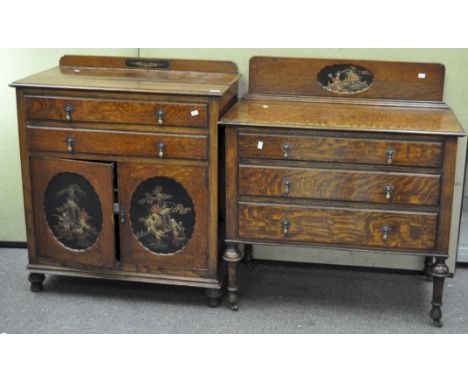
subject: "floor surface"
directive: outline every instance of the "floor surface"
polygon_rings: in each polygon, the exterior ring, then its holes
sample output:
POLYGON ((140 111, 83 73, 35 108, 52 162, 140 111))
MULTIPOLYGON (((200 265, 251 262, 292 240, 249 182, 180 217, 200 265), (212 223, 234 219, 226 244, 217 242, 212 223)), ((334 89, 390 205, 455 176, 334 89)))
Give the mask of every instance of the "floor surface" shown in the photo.
POLYGON ((444 328, 439 329, 432 326, 428 315, 433 284, 427 281, 420 275, 395 273, 282 263, 257 263, 252 269, 242 263, 240 270, 242 293, 238 312, 231 312, 225 298, 219 308, 207 308, 203 289, 165 286, 103 280, 48 276, 44 284, 45 290, 39 293, 30 293, 26 270, 27 256, 25 249, 0 249, 0 333, 468 333, 468 268, 459 268, 454 278, 446 281, 443 311, 444 328))

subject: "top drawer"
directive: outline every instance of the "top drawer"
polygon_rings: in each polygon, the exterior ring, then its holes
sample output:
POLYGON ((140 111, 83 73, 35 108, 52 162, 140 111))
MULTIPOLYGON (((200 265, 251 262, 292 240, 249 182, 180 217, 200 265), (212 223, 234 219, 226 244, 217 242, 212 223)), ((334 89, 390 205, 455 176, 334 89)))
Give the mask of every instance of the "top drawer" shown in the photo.
POLYGON ((374 139, 345 138, 312 136, 284 135, 280 134, 275 135, 240 133, 239 140, 239 156, 243 158, 266 159, 282 159, 327 162, 334 162, 406 166, 425 167, 441 167, 443 144, 439 142, 411 141, 374 139))
POLYGON ((28 119, 52 120, 86 122, 96 122, 142 124, 160 126, 206 127, 207 117, 207 108, 205 104, 185 103, 152 102, 105 99, 92 99, 65 97, 61 98, 26 96, 26 115, 28 119))

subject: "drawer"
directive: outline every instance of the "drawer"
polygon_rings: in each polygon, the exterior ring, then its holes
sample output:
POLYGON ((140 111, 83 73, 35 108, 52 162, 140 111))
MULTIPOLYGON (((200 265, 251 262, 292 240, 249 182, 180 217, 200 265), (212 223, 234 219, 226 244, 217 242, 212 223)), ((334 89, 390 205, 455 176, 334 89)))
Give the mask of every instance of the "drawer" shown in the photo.
POLYGON ((27 96, 26 101, 26 117, 31 120, 49 120, 87 122, 142 124, 160 126, 206 127, 207 121, 207 109, 205 104, 179 103, 134 101, 105 99, 63 98, 27 96))
POLYGON ((292 207, 284 205, 248 204, 240 203, 239 208, 239 237, 246 239, 252 239, 340 245, 414 250, 431 249, 435 247, 437 218, 437 213, 421 213, 386 211, 377 210, 316 207, 292 207))
POLYGON ((239 156, 243 158, 266 159, 283 159, 309 161, 389 165, 425 167, 441 167, 443 143, 437 142, 430 142, 372 139, 345 138, 312 136, 255 134, 240 133, 239 140, 239 156))
POLYGON ((310 168, 306 169, 300 168, 241 165, 239 169, 239 194, 247 196, 259 196, 297 198, 307 198, 329 200, 367 202, 404 204, 425 205, 435 206, 439 204, 440 190, 440 175, 426 174, 414 174, 390 172, 380 172, 310 168))
POLYGON ((177 135, 149 133, 117 132, 90 130, 57 128, 27 127, 27 138, 30 151, 41 151, 88 154, 124 155, 167 158, 192 159, 203 160, 207 158, 207 145, 206 136, 200 135, 177 135))

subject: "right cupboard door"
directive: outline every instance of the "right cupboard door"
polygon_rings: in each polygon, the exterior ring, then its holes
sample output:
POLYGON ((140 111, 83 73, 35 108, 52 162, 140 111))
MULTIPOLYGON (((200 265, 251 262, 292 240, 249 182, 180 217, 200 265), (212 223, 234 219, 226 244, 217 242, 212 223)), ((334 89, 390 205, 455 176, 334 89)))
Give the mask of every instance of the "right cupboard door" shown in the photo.
POLYGON ((208 189, 207 168, 203 166, 173 165, 125 162, 118 164, 121 252, 121 270, 147 273, 158 272, 177 275, 196 276, 197 271, 205 270, 207 266, 209 200, 208 189))

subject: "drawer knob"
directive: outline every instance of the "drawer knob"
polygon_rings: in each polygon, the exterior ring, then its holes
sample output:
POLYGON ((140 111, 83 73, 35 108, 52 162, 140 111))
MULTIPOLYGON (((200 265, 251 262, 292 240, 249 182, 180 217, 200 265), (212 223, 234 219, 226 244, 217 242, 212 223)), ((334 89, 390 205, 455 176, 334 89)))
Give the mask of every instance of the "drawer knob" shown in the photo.
POLYGON ((389 237, 389 235, 392 231, 392 227, 388 225, 385 225, 381 227, 380 230, 382 234, 382 239, 385 241, 387 241, 389 237))
POLYGON ((165 114, 163 110, 162 109, 158 109, 156 112, 157 120, 157 124, 161 126, 164 124, 164 120, 163 119, 165 114))
POLYGON ((283 157, 284 159, 288 159, 289 157, 289 152, 290 148, 289 144, 284 144, 282 145, 283 157))
POLYGON ((285 235, 287 235, 289 232, 289 228, 291 225, 291 224, 287 219, 283 219, 281 222, 282 229, 282 233, 285 235))
POLYGON ((126 222, 126 218, 125 207, 121 205, 119 207, 120 222, 121 224, 125 224, 126 222))
POLYGON ((162 142, 160 142, 157 144, 158 152, 158 157, 160 158, 164 158, 165 154, 166 146, 166 144, 162 142))
POLYGON ((64 108, 65 116, 67 121, 71 121, 72 117, 72 114, 74 110, 73 106, 70 104, 66 104, 64 108))
POLYGON ((283 193, 285 196, 289 195, 290 189, 292 184, 290 180, 288 179, 284 179, 282 183, 283 183, 283 193))
POLYGON ((67 150, 69 153, 73 153, 74 150, 75 138, 71 136, 69 136, 66 138, 67 150))
POLYGON ((389 147, 386 152, 387 160, 387 164, 392 164, 393 162, 394 157, 395 153, 396 153, 394 148, 393 147, 389 147))
POLYGON ((394 186, 392 184, 388 184, 383 187, 385 195, 385 198, 388 200, 390 200, 392 196, 392 192, 394 191, 394 186))

